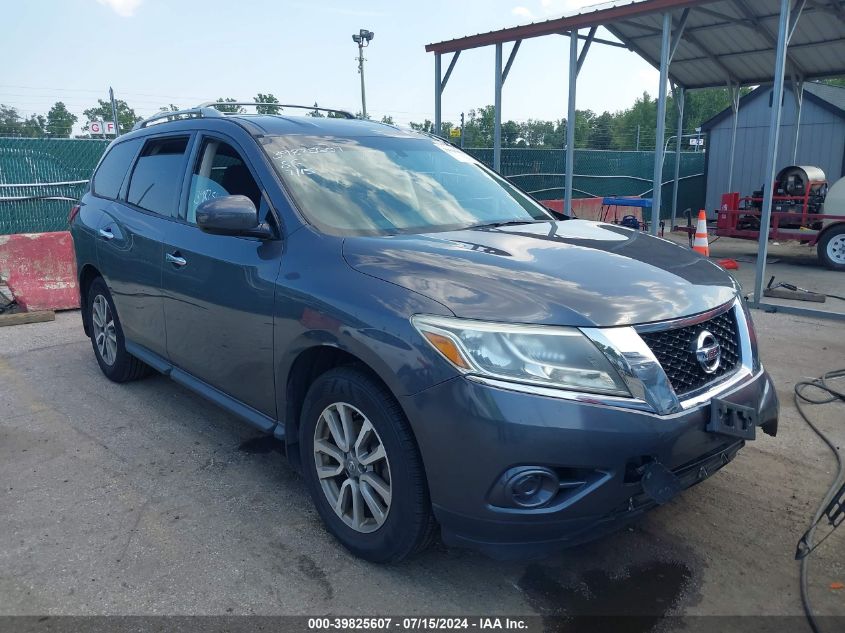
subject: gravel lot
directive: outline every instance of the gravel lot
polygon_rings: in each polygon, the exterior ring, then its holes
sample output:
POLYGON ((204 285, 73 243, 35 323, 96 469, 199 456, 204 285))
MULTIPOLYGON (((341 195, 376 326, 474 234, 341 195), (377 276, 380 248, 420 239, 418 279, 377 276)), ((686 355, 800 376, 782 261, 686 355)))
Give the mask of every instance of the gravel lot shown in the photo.
MULTIPOLYGON (((0 329, 0 614, 560 614, 587 613, 801 615, 797 564, 793 559, 796 543, 833 473, 833 458, 797 415, 792 403, 793 382, 845 365, 845 340, 842 323, 755 312, 764 362, 774 377, 782 403, 781 434, 775 439, 763 435, 722 471, 617 535, 540 561, 501 564, 471 552, 437 547, 402 565, 379 567, 352 558, 325 533, 299 478, 286 463, 276 443, 161 376, 126 385, 113 385, 100 374, 76 312, 59 314, 55 322, 0 329)), ((845 590, 831 590, 831 583, 845 581, 845 532, 842 528, 821 547, 811 565, 812 594, 819 613, 845 616, 845 590)), ((845 440, 842 405, 832 405, 811 412, 841 445, 845 440)))

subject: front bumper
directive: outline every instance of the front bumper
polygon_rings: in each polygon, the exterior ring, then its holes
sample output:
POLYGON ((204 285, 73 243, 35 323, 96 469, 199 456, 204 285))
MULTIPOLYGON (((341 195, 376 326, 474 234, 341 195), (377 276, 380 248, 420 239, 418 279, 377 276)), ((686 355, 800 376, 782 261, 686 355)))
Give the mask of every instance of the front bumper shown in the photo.
MULTIPOLYGON (((458 377, 401 400, 417 438, 426 470, 434 510, 446 544, 471 547, 497 558, 534 556, 597 538, 621 526, 657 504, 644 490, 636 465, 655 462, 675 473, 681 490, 699 482, 729 462, 744 444, 743 440, 705 431, 710 415, 709 401, 676 414, 662 416, 646 412, 511 391, 458 377), (507 469, 524 465, 548 467, 562 473, 577 473, 584 483, 555 498, 548 506, 534 509, 504 507, 490 503, 491 488, 507 469)), ((777 431, 778 401, 772 381, 766 372, 762 370, 716 395, 723 400, 757 409, 761 429, 773 436, 777 431)))

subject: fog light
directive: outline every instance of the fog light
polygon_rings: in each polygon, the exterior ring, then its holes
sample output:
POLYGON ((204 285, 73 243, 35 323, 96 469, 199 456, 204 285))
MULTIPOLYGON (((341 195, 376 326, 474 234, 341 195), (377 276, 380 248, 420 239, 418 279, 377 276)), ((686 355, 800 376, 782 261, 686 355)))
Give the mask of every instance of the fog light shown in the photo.
POLYGON ((539 467, 522 467, 511 469, 506 475, 504 491, 507 498, 515 505, 526 508, 533 508, 541 506, 549 502, 559 491, 559 481, 557 475, 550 469, 539 467))

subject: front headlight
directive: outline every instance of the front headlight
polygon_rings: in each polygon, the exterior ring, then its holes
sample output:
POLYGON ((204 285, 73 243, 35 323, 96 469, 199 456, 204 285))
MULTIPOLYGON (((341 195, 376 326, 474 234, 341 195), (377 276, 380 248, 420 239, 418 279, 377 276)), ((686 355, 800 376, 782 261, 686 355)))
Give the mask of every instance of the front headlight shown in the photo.
POLYGON ((453 318, 417 315, 411 318, 414 326, 435 349, 463 373, 530 385, 627 397, 631 395, 618 373, 600 350, 576 328, 501 324, 453 318))

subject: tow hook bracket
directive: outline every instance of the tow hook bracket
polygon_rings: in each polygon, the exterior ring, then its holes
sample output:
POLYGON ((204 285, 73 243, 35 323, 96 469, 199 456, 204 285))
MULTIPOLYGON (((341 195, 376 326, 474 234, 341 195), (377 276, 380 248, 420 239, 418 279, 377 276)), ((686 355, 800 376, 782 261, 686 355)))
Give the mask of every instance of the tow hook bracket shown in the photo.
POLYGON ((757 412, 754 408, 740 405, 713 398, 711 406, 711 415, 710 420, 706 427, 707 431, 741 438, 747 440, 754 440, 756 436, 756 428, 759 422, 759 417, 757 412))
POLYGON ((682 488, 680 480, 667 468, 662 464, 656 461, 648 463, 643 469, 643 475, 641 481, 644 492, 654 501, 660 505, 665 504, 680 492, 682 488))

